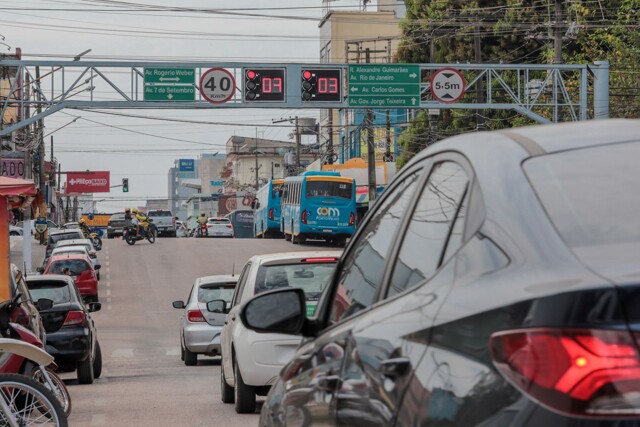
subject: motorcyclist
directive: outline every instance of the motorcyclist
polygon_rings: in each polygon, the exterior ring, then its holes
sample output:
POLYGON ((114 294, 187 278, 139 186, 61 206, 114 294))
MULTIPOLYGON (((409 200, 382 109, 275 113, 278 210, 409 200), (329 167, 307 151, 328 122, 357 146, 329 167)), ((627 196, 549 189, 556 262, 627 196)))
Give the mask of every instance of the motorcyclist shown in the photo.
POLYGON ((77 222, 79 223, 79 227, 85 237, 85 238, 89 238, 91 231, 86 223, 86 219, 82 218, 77 222))
POLYGON ((140 212, 135 208, 132 211, 132 213, 135 217, 138 222, 137 229, 137 234, 140 235, 145 236, 146 234, 149 222, 149 217, 140 212))
POLYGON ((207 218, 205 212, 201 212, 200 217, 198 217, 196 221, 199 225, 199 230, 198 230, 201 235, 208 235, 208 230, 206 226, 207 220, 207 218))

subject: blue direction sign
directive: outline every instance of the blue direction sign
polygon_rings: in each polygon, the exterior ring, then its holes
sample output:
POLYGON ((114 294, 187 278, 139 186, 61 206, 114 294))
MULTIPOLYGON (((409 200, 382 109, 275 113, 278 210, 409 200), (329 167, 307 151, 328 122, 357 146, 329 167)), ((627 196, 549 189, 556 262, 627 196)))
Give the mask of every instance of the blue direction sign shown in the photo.
POLYGON ((420 108, 420 71, 418 65, 398 64, 355 64, 349 66, 348 89, 348 103, 350 107, 397 108, 420 108))

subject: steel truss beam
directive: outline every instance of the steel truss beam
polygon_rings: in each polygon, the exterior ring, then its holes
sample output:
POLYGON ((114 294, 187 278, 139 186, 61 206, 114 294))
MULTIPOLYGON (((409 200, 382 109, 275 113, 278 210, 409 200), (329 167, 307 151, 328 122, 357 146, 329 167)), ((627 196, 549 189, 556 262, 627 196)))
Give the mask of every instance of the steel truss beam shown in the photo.
MULTIPOLYGON (((0 118, 9 107, 18 107, 20 121, 0 130, 1 137, 65 108, 80 109, 209 109, 223 108, 350 109, 367 108, 349 106, 347 87, 343 88, 344 98, 342 102, 320 103, 306 103, 301 100, 301 73, 304 68, 339 68, 343 70, 344 81, 348 82, 348 64, 308 64, 213 62, 174 62, 46 61, 0 60, 0 66, 16 72, 10 74, 12 95, 0 100, 0 118), (203 99, 196 87, 196 101, 144 101, 144 68, 194 68, 197 82, 206 70, 217 67, 225 68, 234 75, 238 88, 230 100, 223 104, 212 104, 203 99), (286 102, 243 102, 242 97, 242 68, 286 68, 286 102), (34 77, 36 67, 45 72, 39 80, 34 77), (31 88, 25 91, 27 78, 31 88), (39 107, 43 112, 31 115, 39 107)), ((608 62, 587 65, 551 64, 420 64, 421 76, 421 101, 417 108, 434 109, 513 110, 541 123, 590 119, 587 91, 591 81, 595 89, 593 116, 599 118, 608 117, 608 62), (447 66, 460 70, 467 82, 466 94, 456 103, 444 104, 432 98, 428 82, 432 73, 447 66)))

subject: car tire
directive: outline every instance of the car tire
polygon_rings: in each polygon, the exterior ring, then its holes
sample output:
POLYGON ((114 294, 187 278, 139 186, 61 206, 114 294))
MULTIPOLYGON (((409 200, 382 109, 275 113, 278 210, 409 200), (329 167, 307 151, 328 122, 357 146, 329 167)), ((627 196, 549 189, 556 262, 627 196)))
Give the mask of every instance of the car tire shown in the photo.
POLYGON ((234 388, 229 386, 226 381, 226 378, 224 372, 224 365, 221 359, 221 375, 220 373, 221 381, 221 400, 223 403, 230 404, 234 403, 234 388))
POLYGON ((185 345, 184 352, 184 362, 186 366, 193 366, 197 365, 197 353, 190 352, 186 346, 185 345))
POLYGON ((96 341, 96 345, 95 356, 93 364, 93 371, 94 379, 96 379, 100 378, 102 371, 102 358, 101 349, 98 341, 96 341))
POLYGON ((254 413, 256 409, 256 395, 253 387, 246 385, 243 380, 237 363, 234 363, 234 374, 235 378, 234 385, 234 391, 235 409, 238 414, 254 413))
POLYGON ((185 350, 183 345, 181 343, 181 361, 184 361, 185 359, 185 350))
POLYGON ((95 378, 94 376, 93 361, 91 355, 82 362, 78 364, 77 369, 77 376, 79 384, 92 384, 95 378))
POLYGON ((12 231, 8 234, 11 236, 20 236, 20 233, 15 231, 12 231))

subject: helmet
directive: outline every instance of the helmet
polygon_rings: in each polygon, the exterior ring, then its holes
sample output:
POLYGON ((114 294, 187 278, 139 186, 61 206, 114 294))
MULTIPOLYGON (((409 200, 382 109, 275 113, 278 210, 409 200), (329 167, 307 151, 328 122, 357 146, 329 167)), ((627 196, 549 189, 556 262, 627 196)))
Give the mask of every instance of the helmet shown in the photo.
POLYGON ((82 217, 79 221, 79 224, 85 224, 86 222, 87 221, 83 218, 82 217))
POLYGON ((204 217, 205 216, 205 212, 201 212, 201 214, 200 215, 204 217))
POLYGON ((126 208, 125 211, 125 213, 127 213, 131 212, 131 209, 130 208, 126 208))
POLYGON ((139 213, 137 212, 139 211, 135 208, 131 211, 135 214, 139 213))

